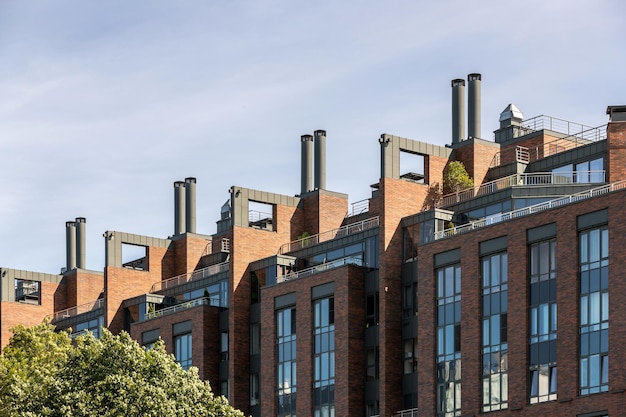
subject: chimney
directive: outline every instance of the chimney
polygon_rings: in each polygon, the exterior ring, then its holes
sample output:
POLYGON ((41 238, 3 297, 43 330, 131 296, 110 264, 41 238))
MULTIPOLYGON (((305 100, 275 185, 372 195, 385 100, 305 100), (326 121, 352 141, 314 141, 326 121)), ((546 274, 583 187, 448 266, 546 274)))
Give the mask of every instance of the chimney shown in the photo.
POLYGON ((174 200, 175 222, 175 229, 174 234, 177 235, 181 234, 185 229, 186 224, 185 219, 185 182, 181 181, 175 181, 174 184, 174 200))
POLYGON ((301 194, 307 193, 313 189, 312 185, 313 181, 313 135, 302 135, 301 138, 301 194))
POLYGON ((192 177, 185 178, 186 210, 186 232, 192 233, 196 233, 196 178, 192 177))
POLYGON ((314 177, 314 189, 325 189, 326 187, 326 131, 322 130, 316 130, 314 134, 315 168, 314 177))
POLYGON ((465 120, 464 116, 465 114, 464 101, 465 81, 462 79, 455 79, 451 81, 452 91, 452 145, 456 144, 465 139, 465 120))
POLYGON ((85 269, 86 265, 86 218, 80 217, 75 219, 76 231, 76 260, 75 260, 77 268, 85 269))
POLYGON ((76 268, 76 221, 67 221, 66 224, 66 270, 70 271, 76 268))
POLYGON ((468 136, 474 138, 481 138, 481 74, 476 73, 468 74, 468 136))

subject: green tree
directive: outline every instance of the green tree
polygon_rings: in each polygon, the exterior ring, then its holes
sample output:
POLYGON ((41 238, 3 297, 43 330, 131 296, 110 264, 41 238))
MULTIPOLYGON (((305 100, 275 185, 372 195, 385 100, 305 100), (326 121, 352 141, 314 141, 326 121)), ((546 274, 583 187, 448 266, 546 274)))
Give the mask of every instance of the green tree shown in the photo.
POLYGON ((474 186, 473 179, 469 175, 465 168, 463 163, 459 161, 452 161, 447 166, 444 173, 444 193, 446 194, 458 192, 474 186))
POLYGON ((73 343, 67 332, 54 333, 54 326, 42 324, 29 328, 18 326, 12 330, 14 335, 0 357, 0 416, 52 416, 56 417, 127 416, 157 417, 168 416, 206 416, 239 417, 244 415, 229 405, 224 397, 214 395, 208 383, 199 379, 196 367, 186 371, 177 364, 172 355, 167 354, 161 340, 147 351, 125 333, 115 336, 105 329, 100 340, 89 334, 78 337, 73 343))

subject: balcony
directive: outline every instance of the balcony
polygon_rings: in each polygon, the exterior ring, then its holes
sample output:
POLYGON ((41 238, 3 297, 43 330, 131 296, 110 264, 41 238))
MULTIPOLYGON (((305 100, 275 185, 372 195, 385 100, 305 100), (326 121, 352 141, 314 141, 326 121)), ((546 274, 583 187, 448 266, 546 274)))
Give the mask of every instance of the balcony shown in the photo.
MULTIPOLYGON (((363 260, 359 257, 346 257, 318 265, 295 272, 280 276, 276 278, 276 284, 278 284, 306 277, 340 267, 347 265, 363 266, 363 260)), ((267 286, 271 286, 273 284, 267 284, 267 286)))
POLYGON ((204 305, 209 306, 218 306, 219 300, 217 303, 211 298, 206 297, 193 300, 183 302, 179 304, 172 306, 159 310, 151 312, 147 312, 145 316, 145 320, 161 317, 167 315, 174 314, 178 312, 183 311, 187 309, 196 307, 204 305))
POLYGON ((153 293, 175 287, 182 284, 208 277, 209 276, 228 271, 229 269, 229 262, 228 261, 217 264, 188 273, 154 283, 151 288, 150 293, 153 293))
POLYGON ((377 216, 365 220, 347 225, 337 229, 335 229, 299 239, 283 245, 279 249, 278 254, 284 254, 318 244, 322 242, 344 237, 377 227, 379 226, 379 217, 377 216))
POLYGON ((48 319, 53 323, 57 321, 65 319, 89 312, 99 309, 104 307, 104 299, 98 299, 98 300, 87 303, 81 305, 58 311, 46 317, 48 319))
POLYGON ((625 180, 601 186, 582 192, 563 197, 561 197, 545 202, 515 210, 488 218, 480 219, 463 225, 437 232, 433 235, 436 240, 467 232, 494 224, 513 219, 529 215, 553 208, 554 208, 621 190, 626 189, 626 180, 625 180))
POLYGON ((579 183, 598 183, 600 184, 605 182, 605 170, 599 171, 555 172, 529 173, 515 174, 482 184, 482 185, 443 196, 440 202, 437 206, 439 208, 447 207, 484 195, 515 186, 539 186, 554 185, 577 184, 576 178, 587 178, 588 181, 579 183))

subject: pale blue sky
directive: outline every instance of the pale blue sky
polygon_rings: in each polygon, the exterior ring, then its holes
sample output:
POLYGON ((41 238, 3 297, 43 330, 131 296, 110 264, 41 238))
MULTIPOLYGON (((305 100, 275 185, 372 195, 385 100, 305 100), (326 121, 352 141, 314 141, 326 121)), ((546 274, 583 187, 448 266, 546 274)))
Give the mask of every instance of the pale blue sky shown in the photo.
POLYGON ((0 266, 54 273, 65 265, 65 220, 87 217, 87 268, 101 271, 104 260, 103 231, 114 230, 165 238, 173 233, 173 182, 191 176, 197 177, 197 232, 211 235, 231 184, 295 196, 300 190, 300 135, 327 129, 327 189, 350 194, 350 203, 367 198, 379 175, 379 134, 388 133, 444 145, 451 141, 451 80, 482 72, 482 137, 491 140, 501 111, 512 101, 529 117, 545 114, 594 126, 607 123, 606 105, 626 104, 626 4, 623 0, 481 1, 325 1, 307 2, 275 0, 213 2, 52 0, 48 1, 0 0, 0 266))

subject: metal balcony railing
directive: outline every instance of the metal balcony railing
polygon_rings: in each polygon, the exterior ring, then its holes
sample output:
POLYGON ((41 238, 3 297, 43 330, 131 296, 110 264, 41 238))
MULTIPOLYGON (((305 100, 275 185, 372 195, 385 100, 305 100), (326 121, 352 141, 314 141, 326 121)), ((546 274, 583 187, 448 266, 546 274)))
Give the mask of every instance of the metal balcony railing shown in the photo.
MULTIPOLYGON (((220 247, 220 251, 223 252, 229 253, 230 251, 230 240, 227 238, 221 238, 220 247)), ((206 246, 201 256, 206 256, 210 254, 212 254, 212 242, 209 242, 206 246)))
POLYGON ((351 206, 351 211, 350 215, 355 215, 367 212, 369 211, 369 199, 365 199, 352 203, 351 206))
POLYGON ((318 265, 282 276, 277 277, 277 284, 293 280, 310 276, 315 274, 347 265, 352 265, 363 266, 363 260, 359 257, 345 257, 318 265))
MULTIPOLYGON (((607 139, 606 125, 602 125, 597 127, 591 127, 546 116, 539 116, 523 122, 523 127, 527 128, 529 134, 536 130, 547 129, 560 133, 568 135, 547 143, 528 148, 517 146, 515 150, 516 161, 527 163, 572 149, 594 142, 607 139)), ((498 152, 494 157, 489 167, 501 166, 502 161, 501 152, 498 152)), ((506 159, 505 163, 512 162, 506 159)))
POLYGON ((53 322, 64 319, 95 310, 99 309, 104 307, 104 299, 98 299, 98 300, 87 303, 81 305, 58 311, 52 314, 45 317, 52 320, 50 321, 53 322))
POLYGON ((208 267, 194 271, 190 273, 182 274, 178 276, 157 282, 152 285, 150 292, 153 293, 158 291, 167 289, 189 282, 230 270, 229 269, 229 262, 227 261, 218 264, 212 265, 208 267))
POLYGON ((419 417, 418 414, 418 408, 414 408, 412 409, 406 409, 398 412, 392 417, 419 417))
POLYGON ((146 313, 145 318, 147 320, 167 315, 172 314, 191 308, 203 305, 213 305, 215 306, 219 304, 219 299, 217 304, 211 298, 205 297, 180 303, 163 309, 151 312, 146 313))
POLYGON ((556 172, 526 173, 515 174, 485 183, 481 185, 443 196, 437 207, 447 207, 480 196, 485 195, 514 186, 535 186, 558 185, 581 183, 605 183, 605 170, 597 171, 556 172))
POLYGON ((558 207, 612 192, 624 189, 626 189, 626 180, 621 181, 595 188, 582 192, 563 197, 561 197, 545 202, 504 213, 475 221, 453 228, 437 232, 433 235, 435 240, 453 236, 457 234, 464 233, 490 225, 536 213, 552 208, 558 207))
POLYGON ((357 233, 380 226, 379 225, 379 217, 377 216, 365 220, 347 225, 340 228, 327 231, 314 235, 302 238, 282 245, 279 249, 278 254, 284 254, 307 247, 315 245, 322 242, 351 235, 357 233))

